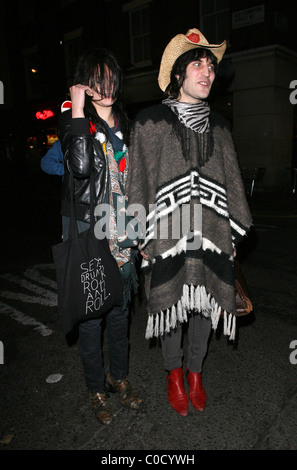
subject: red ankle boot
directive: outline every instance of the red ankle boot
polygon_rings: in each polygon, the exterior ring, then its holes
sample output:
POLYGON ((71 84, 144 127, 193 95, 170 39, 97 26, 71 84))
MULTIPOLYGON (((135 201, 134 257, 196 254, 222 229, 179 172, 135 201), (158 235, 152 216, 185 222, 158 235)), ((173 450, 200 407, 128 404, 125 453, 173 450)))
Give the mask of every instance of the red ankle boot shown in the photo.
POLYGON ((206 399, 206 394, 204 389, 203 386, 201 378, 201 373, 194 373, 186 369, 185 375, 189 385, 189 397, 191 402, 195 409, 199 411, 203 411, 205 407, 206 399))
POLYGON ((171 370, 166 379, 168 394, 168 398, 171 405, 180 415, 185 416, 188 414, 188 400, 183 381, 183 374, 181 368, 176 368, 178 369, 171 370))

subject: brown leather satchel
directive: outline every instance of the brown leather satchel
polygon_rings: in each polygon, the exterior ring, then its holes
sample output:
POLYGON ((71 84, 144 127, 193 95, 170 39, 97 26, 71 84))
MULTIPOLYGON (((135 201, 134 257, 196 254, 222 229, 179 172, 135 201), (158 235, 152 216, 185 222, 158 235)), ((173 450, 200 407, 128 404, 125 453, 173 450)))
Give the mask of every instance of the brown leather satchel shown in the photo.
POLYGON ((236 298, 236 302, 237 316, 244 316, 248 314, 253 310, 253 306, 250 297, 245 277, 241 266, 237 259, 235 261, 234 268, 235 282, 236 298))

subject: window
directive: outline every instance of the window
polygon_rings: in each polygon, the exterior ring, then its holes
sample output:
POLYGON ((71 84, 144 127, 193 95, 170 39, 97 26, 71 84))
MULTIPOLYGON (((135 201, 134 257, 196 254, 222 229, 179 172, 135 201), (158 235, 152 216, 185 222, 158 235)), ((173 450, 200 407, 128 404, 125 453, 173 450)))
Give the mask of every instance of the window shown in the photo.
POLYGON ((81 42, 82 27, 76 30, 65 34, 63 43, 64 43, 65 62, 66 72, 67 86, 71 86, 72 84, 76 66, 79 58, 82 52, 82 40, 81 42))
POLYGON ((201 28, 204 35, 210 43, 220 43, 224 41, 229 39, 229 0, 200 0, 200 6, 201 28))
POLYGON ((135 66, 140 66, 149 65, 151 62, 151 42, 150 19, 150 0, 137 0, 125 5, 124 11, 129 11, 130 35, 131 63, 135 66))

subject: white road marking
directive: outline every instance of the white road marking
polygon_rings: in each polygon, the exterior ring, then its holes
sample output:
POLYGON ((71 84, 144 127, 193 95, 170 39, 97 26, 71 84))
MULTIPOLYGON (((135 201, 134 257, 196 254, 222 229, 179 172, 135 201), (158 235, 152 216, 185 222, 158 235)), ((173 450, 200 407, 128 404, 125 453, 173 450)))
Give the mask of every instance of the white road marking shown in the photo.
MULTIPOLYGON (((0 297, 7 299, 16 300, 23 303, 33 303, 50 307, 57 307, 57 293, 33 283, 22 277, 21 277, 8 273, 0 276, 0 278, 20 286, 22 288, 30 291, 37 295, 29 295, 22 292, 14 292, 6 290, 0 291, 0 297)), ((43 336, 48 336, 52 334, 52 330, 42 323, 5 303, 0 301, 0 312, 8 315, 13 319, 24 325, 34 326, 32 327, 43 336)), ((54 264, 37 264, 24 271, 23 275, 32 280, 44 285, 53 288, 56 292, 57 286, 56 282, 42 275, 41 271, 45 269, 54 270, 54 264)))
POLYGON ((39 283, 52 288, 56 290, 57 289, 57 285, 56 281, 54 281, 45 276, 41 275, 39 269, 54 269, 54 265, 37 265, 29 269, 25 270, 23 274, 28 278, 39 283))
POLYGON ((29 295, 20 293, 18 292, 4 291, 0 291, 0 297, 3 297, 7 299, 16 300, 21 302, 32 303, 38 304, 46 306, 53 307, 57 306, 57 299, 53 300, 29 295))
POLYGON ((22 293, 13 293, 13 297, 9 296, 8 291, 0 291, 0 296, 3 296, 7 298, 15 298, 21 301, 31 302, 35 303, 39 300, 41 304, 46 305, 53 306, 57 305, 57 294, 48 290, 31 283, 25 279, 11 274, 0 275, 0 279, 1 278, 19 285, 21 287, 31 291, 43 298, 36 298, 35 302, 33 296, 31 301, 28 295, 22 293), (15 294, 18 296, 15 297, 15 294))
POLYGON ((0 308, 1 313, 7 314, 9 317, 24 325, 29 326, 34 326, 34 330, 35 330, 43 336, 48 336, 50 335, 54 332, 46 326, 40 322, 31 317, 0 301, 0 308))

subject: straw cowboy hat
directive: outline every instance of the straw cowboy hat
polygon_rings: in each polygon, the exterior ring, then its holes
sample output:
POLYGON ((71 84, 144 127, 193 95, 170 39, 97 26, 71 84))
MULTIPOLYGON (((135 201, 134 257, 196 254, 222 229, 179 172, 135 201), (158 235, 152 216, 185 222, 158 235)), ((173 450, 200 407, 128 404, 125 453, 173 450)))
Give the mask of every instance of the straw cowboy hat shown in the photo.
POLYGON ((182 34, 176 35, 169 43, 165 49, 161 60, 158 81, 160 87, 162 91, 165 91, 170 81, 170 76, 173 65, 178 57, 189 50, 196 48, 206 48, 211 50, 217 59, 218 62, 220 62, 226 50, 226 41, 220 44, 210 44, 199 30, 195 28, 189 29, 186 35, 182 34))

